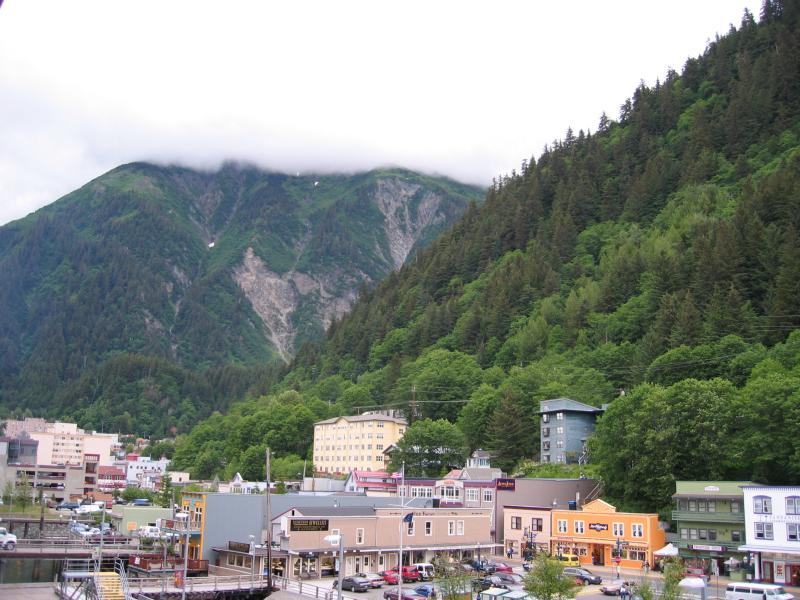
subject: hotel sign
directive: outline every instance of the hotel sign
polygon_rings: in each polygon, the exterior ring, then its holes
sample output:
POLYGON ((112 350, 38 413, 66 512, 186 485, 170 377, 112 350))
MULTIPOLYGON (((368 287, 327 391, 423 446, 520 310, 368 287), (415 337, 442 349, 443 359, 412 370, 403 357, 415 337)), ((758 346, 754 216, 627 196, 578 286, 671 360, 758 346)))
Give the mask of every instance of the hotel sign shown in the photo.
POLYGON ((600 523, 589 523, 588 528, 598 532, 607 531, 609 528, 608 524, 600 523))
POLYGON ((500 478, 496 480, 496 490, 502 490, 515 491, 515 479, 511 478, 500 478))
POLYGON ((329 528, 329 519, 292 519, 290 526, 290 531, 302 532, 315 531, 327 531, 329 528))

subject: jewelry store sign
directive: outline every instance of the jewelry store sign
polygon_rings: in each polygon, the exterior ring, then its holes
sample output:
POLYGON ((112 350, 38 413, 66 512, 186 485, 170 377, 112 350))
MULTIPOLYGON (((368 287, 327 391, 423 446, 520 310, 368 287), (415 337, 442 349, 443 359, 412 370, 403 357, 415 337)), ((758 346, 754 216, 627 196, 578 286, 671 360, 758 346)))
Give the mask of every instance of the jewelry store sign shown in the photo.
POLYGON ((290 525, 290 531, 297 532, 322 531, 328 531, 329 527, 329 519, 292 519, 290 525))

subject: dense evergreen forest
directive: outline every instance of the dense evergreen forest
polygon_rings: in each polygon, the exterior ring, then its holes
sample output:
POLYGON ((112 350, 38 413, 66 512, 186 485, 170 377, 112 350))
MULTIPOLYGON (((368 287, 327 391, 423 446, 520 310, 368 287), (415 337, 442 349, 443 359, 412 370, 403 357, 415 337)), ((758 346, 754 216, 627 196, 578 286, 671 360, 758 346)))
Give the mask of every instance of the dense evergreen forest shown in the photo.
POLYGON ((563 395, 594 405, 611 403, 592 443, 592 458, 609 498, 630 509, 664 509, 677 479, 749 478, 771 483, 800 482, 800 295, 800 47, 798 1, 766 0, 758 20, 746 10, 739 26, 710 43, 704 54, 649 86, 642 83, 622 105, 617 120, 603 114, 595 132, 571 131, 492 185, 482 206, 472 204, 463 217, 415 259, 362 296, 350 314, 332 325, 324 343, 304 346, 289 372, 267 395, 252 395, 224 416, 216 415, 177 441, 176 462, 201 477, 240 471, 249 478, 262 476, 260 461, 248 461, 268 444, 280 454, 310 458, 313 420, 373 407, 404 408, 415 422, 409 430, 422 439, 436 428, 461 455, 476 446, 493 450, 501 467, 512 472, 522 459, 537 457, 539 444, 538 401, 563 395))
POLYGON ((326 320, 346 309, 361 285, 379 280, 433 238, 462 214, 470 200, 482 198, 483 189, 398 168, 346 175, 281 174, 231 162, 214 173, 134 162, 117 168, 30 216, 0 228, 0 417, 30 415, 75 420, 84 428, 160 437, 186 431, 215 410, 226 410, 231 400, 267 390, 282 358, 291 357, 296 344, 323 337, 326 320), (404 244, 397 253, 397 236, 404 244))

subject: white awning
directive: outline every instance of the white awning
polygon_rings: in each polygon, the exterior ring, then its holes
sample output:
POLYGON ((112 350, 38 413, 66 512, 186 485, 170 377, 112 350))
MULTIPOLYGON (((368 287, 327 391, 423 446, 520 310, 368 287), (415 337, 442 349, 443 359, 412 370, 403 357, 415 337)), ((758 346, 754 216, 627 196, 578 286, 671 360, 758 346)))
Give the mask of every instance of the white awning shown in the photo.
POLYGON ((659 550, 654 552, 654 556, 678 556, 679 552, 678 548, 673 545, 672 543, 668 543, 668 544, 659 550))

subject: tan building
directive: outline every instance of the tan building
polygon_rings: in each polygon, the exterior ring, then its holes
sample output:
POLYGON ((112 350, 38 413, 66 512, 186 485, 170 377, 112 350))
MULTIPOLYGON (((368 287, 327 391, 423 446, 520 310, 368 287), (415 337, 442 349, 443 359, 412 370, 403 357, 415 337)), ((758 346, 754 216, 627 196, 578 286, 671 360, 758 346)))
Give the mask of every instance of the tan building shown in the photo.
POLYGON ((23 420, 9 420, 5 422, 6 432, 7 437, 18 437, 24 433, 28 434, 31 439, 38 441, 37 456, 36 463, 50 465, 54 464, 81 465, 85 454, 96 454, 100 456, 100 464, 109 467, 112 463, 112 449, 118 442, 118 435, 85 431, 77 427, 76 423, 54 422, 48 422, 43 419, 35 418, 27 418, 23 420))
POLYGON ((505 539, 504 552, 512 550, 515 557, 521 557, 527 554, 534 554, 538 552, 549 552, 551 537, 551 507, 525 506, 506 505, 503 512, 505 539))
MULTIPOLYGON (((491 511, 483 509, 392 508, 376 507, 297 507, 273 518, 273 542, 281 547, 272 550, 273 574, 295 578, 311 579, 331 575, 338 570, 339 543, 324 538, 339 535, 344 546, 344 575, 362 572, 378 572, 398 566, 400 524, 404 516, 412 513, 411 523, 403 522, 403 564, 409 564, 445 558, 456 560, 481 554, 487 556, 493 552, 494 545, 490 538, 491 511)), ((247 571, 248 565, 249 543, 231 541, 224 547, 214 548, 220 557, 216 574, 230 574, 247 571)), ((256 553, 257 561, 255 572, 264 573, 265 549, 259 548, 256 553)))
POLYGON ((388 446, 396 444, 402 437, 407 427, 407 420, 374 412, 362 415, 337 417, 315 423, 313 462, 317 472, 332 473, 348 473, 355 470, 364 471, 384 471, 387 466, 384 459, 384 451, 388 446))

